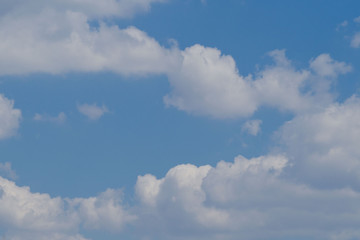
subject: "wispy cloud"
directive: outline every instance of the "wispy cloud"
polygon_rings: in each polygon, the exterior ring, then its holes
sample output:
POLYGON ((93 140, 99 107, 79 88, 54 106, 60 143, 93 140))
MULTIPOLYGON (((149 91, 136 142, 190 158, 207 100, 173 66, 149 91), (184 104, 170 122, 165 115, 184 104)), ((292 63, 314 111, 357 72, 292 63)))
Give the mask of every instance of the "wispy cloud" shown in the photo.
POLYGON ((261 129, 262 120, 250 120, 246 122, 245 122, 242 127, 242 131, 245 132, 246 132, 254 136, 257 136, 261 129))
POLYGON ((14 170, 12 170, 11 163, 7 162, 3 163, 0 163, 0 176, 6 177, 14 180, 15 178, 16 180, 17 176, 14 170))
POLYGON ((61 124, 65 122, 67 118, 65 113, 64 112, 60 112, 57 116, 51 116, 47 114, 42 114, 36 113, 33 119, 36 121, 49 122, 58 123, 56 124, 61 124))

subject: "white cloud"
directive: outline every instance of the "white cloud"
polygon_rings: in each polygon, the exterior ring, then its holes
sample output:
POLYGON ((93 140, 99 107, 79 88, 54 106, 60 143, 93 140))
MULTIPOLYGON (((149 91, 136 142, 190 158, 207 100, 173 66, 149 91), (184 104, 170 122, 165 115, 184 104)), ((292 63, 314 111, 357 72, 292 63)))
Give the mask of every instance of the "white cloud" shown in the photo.
POLYGON ((53 117, 46 114, 42 114, 36 113, 33 119, 36 121, 51 122, 57 123, 60 124, 65 122, 67 117, 66 118, 66 114, 62 112, 61 111, 58 115, 58 116, 53 117))
POLYGON ((195 114, 206 115, 218 118, 250 117, 258 108, 265 105, 296 113, 327 104, 333 100, 331 95, 326 91, 318 91, 318 86, 313 90, 311 82, 323 82, 318 85, 330 85, 328 78, 349 71, 349 67, 344 63, 335 61, 328 55, 324 54, 312 61, 308 69, 295 69, 287 58, 283 50, 276 50, 269 53, 275 63, 252 75, 246 76, 240 75, 233 57, 224 55, 218 49, 196 45, 189 47, 182 51, 175 46, 166 48, 142 31, 134 27, 122 29, 102 22, 101 18, 114 16, 125 17, 122 11, 132 14, 137 9, 147 9, 152 2, 164 2, 160 1, 141 0, 135 1, 125 0, 121 1, 109 0, 99 2, 91 0, 42 1, 37 0, 32 8, 27 1, 5 2, 4 13, 0 18, 0 75, 43 72, 48 73, 64 73, 76 71, 110 71, 124 75, 164 74, 168 76, 172 91, 164 97, 165 104, 195 114), (92 27, 88 21, 95 18, 99 22, 99 27, 92 27), (314 79, 321 79, 321 81, 311 81, 314 79))
POLYGON ((340 29, 345 27, 348 26, 348 21, 344 20, 346 21, 344 21, 339 24, 338 25, 336 28, 337 31, 341 30, 340 29))
POLYGON ((0 161, 0 176, 6 177, 12 179, 16 179, 17 177, 17 176, 14 170, 12 170, 11 163, 9 162, 1 163, 0 161))
POLYGON ((134 221, 137 217, 133 215, 129 215, 123 208, 122 203, 123 195, 121 190, 108 189, 97 197, 93 197, 85 199, 78 198, 73 200, 72 204, 78 205, 78 213, 80 217, 83 221, 84 227, 92 229, 103 229, 112 231, 117 232, 121 231, 124 224, 134 221))
POLYGON ((360 23, 360 16, 359 16, 355 18, 352 20, 356 23, 360 23))
POLYGON ((77 107, 78 111, 82 114, 89 118, 91 120, 97 120, 104 115, 104 114, 109 112, 109 111, 105 105, 100 106, 102 107, 97 106, 97 104, 78 104, 77 107))
POLYGON ((223 118, 246 117, 251 115, 261 106, 269 106, 297 113, 307 111, 313 108, 319 108, 332 102, 334 97, 327 91, 337 75, 348 72, 351 68, 343 62, 338 62, 332 59, 326 54, 321 55, 310 63, 313 72, 308 69, 297 70, 292 66, 290 61, 286 58, 284 50, 274 50, 269 54, 274 60, 275 64, 264 68, 253 76, 244 77, 239 74, 234 59, 230 56, 221 54, 219 50, 212 48, 207 48, 199 45, 195 45, 182 51, 183 60, 180 70, 169 73, 169 80, 173 91, 163 98, 167 106, 173 106, 181 110, 196 114, 209 115, 216 118, 223 118))
POLYGON ((356 32, 352 38, 351 43, 351 47, 355 48, 359 48, 360 46, 360 32, 357 33, 356 32))
POLYGON ((11 16, 6 16, 0 19, 0 50, 3 54, 0 58, 0 74, 21 74, 41 72, 52 73, 59 73, 75 71, 111 71, 121 74, 138 74, 163 73, 172 68, 177 56, 176 52, 162 47, 153 39, 134 27, 129 27, 125 29, 120 29, 116 26, 109 26, 103 23, 97 28, 90 28, 88 21, 88 16, 81 12, 68 11, 64 12, 59 12, 52 9, 46 9, 36 15, 15 17, 11 16))
POLYGON ((342 104, 335 103, 320 111, 306 114, 298 116, 284 125, 279 133, 280 138, 285 147, 285 149, 292 158, 294 163, 293 174, 305 181, 318 187, 331 188, 336 188, 351 187, 360 190, 360 150, 358 144, 360 141, 360 100, 355 95, 342 104))
POLYGON ((240 239, 287 239, 295 236, 314 239, 329 239, 342 233, 345 225, 348 228, 348 232, 357 231, 357 226, 360 222, 360 208, 358 204, 360 193, 347 188, 335 190, 319 190, 286 178, 289 166, 287 158, 281 155, 271 155, 250 159, 240 156, 231 163, 222 161, 218 163, 216 167, 205 166, 197 167, 193 165, 179 165, 171 169, 164 178, 158 179, 149 175, 139 177, 136 186, 137 195, 142 205, 137 208, 139 219, 136 226, 140 236, 146 236, 150 239, 227 239, 231 240, 240 239), (342 202, 341 210, 338 202, 342 202))
POLYGON ((2 139, 10 137, 16 134, 16 132, 19 127, 20 122, 21 118, 21 112, 19 109, 15 109, 14 106, 14 101, 8 99, 0 93, 0 139, 2 139))
POLYGON ((104 229, 116 231, 122 228, 125 223, 133 221, 136 218, 123 209, 119 191, 110 189, 96 197, 87 198, 63 199, 59 197, 53 198, 46 194, 32 193, 28 187, 19 187, 13 182, 0 177, 0 227, 5 229, 6 238, 11 240, 20 239, 26 240, 45 239, 74 240, 86 240, 78 232, 79 228, 83 225, 87 228, 92 229, 104 229))
MULTIPOLYGON (((227 240, 246 239, 287 239, 293 237, 317 239, 350 239, 358 236, 358 227, 360 223, 360 193, 346 186, 333 189, 320 189, 302 182, 291 174, 293 167, 285 155, 268 155, 250 159, 238 155, 233 162, 220 161, 214 168, 208 165, 198 167, 190 164, 184 164, 173 167, 162 179, 149 174, 139 176, 135 187, 136 199, 130 207, 124 207, 122 191, 110 189, 95 197, 85 198, 64 199, 59 197, 53 198, 46 194, 32 193, 28 187, 19 187, 13 182, 0 177, 0 228, 6 229, 6 238, 12 240, 58 239, 63 240, 81 240, 85 239, 81 234, 83 228, 92 230, 109 231, 121 235, 120 231, 126 234, 134 234, 138 239, 181 240, 208 239, 212 240, 221 239, 227 240), (137 231, 127 232, 129 228, 137 231)), ((332 176, 324 176, 329 180, 332 176)))
POLYGON ((349 72, 353 69, 348 65, 344 62, 338 62, 332 59, 329 54, 321 54, 316 58, 311 61, 310 64, 311 69, 315 71, 319 76, 326 77, 336 77, 340 74, 344 74, 349 72))
POLYGON ((247 132, 252 135, 256 137, 261 130, 261 127, 262 121, 260 120, 249 120, 244 123, 242 127, 242 131, 247 132))
POLYGON ((163 98, 167 106, 174 106, 185 111, 197 114, 203 114, 221 118, 244 116, 250 115, 256 110, 257 102, 253 95, 249 80, 238 75, 235 62, 231 56, 223 56, 219 50, 212 48, 207 48, 200 45, 195 45, 185 49, 182 53, 183 60, 180 70, 170 73, 169 80, 173 89, 171 93, 163 98))

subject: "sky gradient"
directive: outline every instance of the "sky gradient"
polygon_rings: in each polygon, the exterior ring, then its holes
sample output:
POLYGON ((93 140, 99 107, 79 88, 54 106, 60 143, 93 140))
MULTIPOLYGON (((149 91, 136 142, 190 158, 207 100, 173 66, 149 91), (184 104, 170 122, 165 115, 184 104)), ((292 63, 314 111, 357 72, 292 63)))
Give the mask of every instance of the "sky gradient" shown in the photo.
POLYGON ((155 240, 280 240, 314 239, 351 240, 360 238, 360 99, 359 94, 360 2, 353 0, 339 1, 331 0, 301 1, 277 0, 273 1, 257 0, 50 0, 0 0, 0 238, 8 240, 100 240, 104 239, 155 240))

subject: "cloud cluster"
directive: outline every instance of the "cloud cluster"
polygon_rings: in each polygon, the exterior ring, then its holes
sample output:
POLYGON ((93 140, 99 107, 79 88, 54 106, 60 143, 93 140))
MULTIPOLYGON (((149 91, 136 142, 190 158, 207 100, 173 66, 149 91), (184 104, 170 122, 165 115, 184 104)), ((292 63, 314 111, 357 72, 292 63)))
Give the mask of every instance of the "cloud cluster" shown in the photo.
MULTIPOLYGON (((86 240, 80 233, 85 229, 117 232, 123 230, 127 224, 135 227, 137 237, 147 239, 225 239, 288 239, 294 237, 321 239, 351 239, 359 237, 360 213, 360 151, 358 145, 360 141, 360 99, 355 96, 342 103, 335 103, 330 90, 339 75, 351 71, 350 65, 332 59, 329 54, 322 54, 309 61, 309 66, 298 70, 285 55, 285 50, 275 50, 269 53, 273 63, 248 76, 240 75, 233 57, 222 54, 220 50, 196 44, 183 50, 176 47, 166 48, 142 31, 134 27, 122 29, 106 23, 105 19, 115 17, 130 17, 140 11, 146 11, 152 3, 165 1, 161 0, 107 0, 103 1, 87 0, 19 1, 0 0, 0 75, 39 73, 64 73, 76 71, 110 71, 123 75, 163 74, 168 77, 171 90, 164 98, 165 104, 193 114, 207 115, 216 118, 249 117, 262 106, 266 106, 295 113, 295 117, 281 128, 278 133, 281 154, 271 154, 250 159, 238 155, 233 162, 220 161, 216 166, 196 166, 189 164, 175 166, 161 179, 150 174, 139 176, 135 188, 137 202, 129 207, 124 207, 122 191, 110 189, 94 197, 69 199, 31 192, 29 188, 17 186, 14 182, 0 177, 0 230, 6 231, 6 238, 11 240, 24 239, 86 240), (89 22, 98 21, 95 25, 89 22)), ((22 111, 15 109, 12 101, 0 94, 0 139, 6 138, 14 135, 19 126, 22 111)), ((96 120, 109 110, 104 106, 79 104, 77 110, 92 120, 96 120)), ((243 130, 256 136, 260 130, 261 120, 253 120, 245 123, 243 130)), ((33 119, 41 121, 64 121, 64 114, 54 117, 37 114, 33 119)), ((11 173, 10 164, 0 164, 0 170, 11 173)), ((360 43, 354 35, 352 46, 358 47, 360 43)))
POLYGON ((194 45, 182 51, 183 60, 180 69, 169 74, 169 80, 173 91, 164 98, 166 104, 191 113, 208 115, 213 117, 220 118, 246 117, 252 115, 260 106, 268 106, 296 113, 307 111, 325 106, 333 101, 333 97, 328 91, 337 75, 349 72, 352 68, 345 63, 333 60, 328 54, 323 54, 310 61, 310 68, 297 70, 286 57, 284 50, 275 50, 269 53, 275 63, 252 75, 246 77, 239 75, 234 59, 230 56, 221 54, 219 50, 198 45, 194 45))
POLYGON ((284 172, 288 166, 288 161, 284 156, 276 155, 249 159, 240 156, 236 158, 233 163, 221 161, 214 167, 206 166, 198 167, 191 165, 180 165, 171 169, 164 178, 158 179, 150 175, 139 177, 136 187, 137 195, 141 202, 140 224, 148 227, 143 230, 143 235, 151 239, 282 239, 287 239, 295 236, 314 239, 349 239, 357 235, 356 225, 360 223, 359 213, 360 208, 357 202, 360 200, 360 193, 350 189, 321 190, 284 178, 284 172), (340 238, 339 236, 348 232, 348 237, 340 238), (339 209, 339 202, 343 203, 339 209), (349 228, 344 232, 344 227, 349 228))
POLYGON ((275 50, 269 53, 275 63, 249 76, 243 76, 239 73, 234 60, 231 56, 222 54, 218 49, 206 47, 198 44, 181 50, 176 47, 166 48, 142 31, 134 27, 120 29, 115 25, 110 25, 101 20, 105 17, 124 17, 122 11, 131 14, 139 9, 147 9, 152 2, 164 2, 145 0, 132 1, 126 0, 121 1, 109 0, 99 2, 91 0, 77 1, 72 0, 62 1, 36 1, 37 7, 30 8, 26 1, 6 2, 3 15, 0 15, 0 75, 43 72, 48 73, 64 73, 76 71, 110 71, 123 75, 131 75, 162 74, 167 75, 172 89, 164 98, 165 104, 193 114, 207 115, 218 118, 250 117, 260 106, 269 106, 296 113, 327 104, 333 100, 327 91, 336 76, 352 70, 346 63, 333 60, 328 54, 323 54, 312 60, 308 69, 296 69, 286 57, 284 50, 275 50), (97 26, 90 24, 90 20, 96 18, 97 26))
POLYGON ((126 224, 136 228, 135 237, 141 239, 216 239, 233 240, 241 238, 250 239, 288 239, 294 236, 315 239, 352 239, 358 236, 358 226, 360 222, 360 193, 350 188, 320 189, 298 181, 288 176, 289 161, 285 155, 268 155, 250 159, 240 156, 236 157, 233 162, 220 161, 214 168, 208 165, 198 167, 190 164, 184 164, 173 167, 163 178, 157 178, 150 174, 139 176, 135 188, 137 203, 125 208, 123 202, 123 194, 120 190, 109 189, 95 197, 67 199, 50 197, 48 194, 32 193, 28 187, 19 187, 13 182, 0 177, 0 229, 4 230, 6 238, 11 240, 20 239, 28 240, 43 239, 75 240, 86 239, 81 233, 84 229, 116 232, 127 231, 126 224))

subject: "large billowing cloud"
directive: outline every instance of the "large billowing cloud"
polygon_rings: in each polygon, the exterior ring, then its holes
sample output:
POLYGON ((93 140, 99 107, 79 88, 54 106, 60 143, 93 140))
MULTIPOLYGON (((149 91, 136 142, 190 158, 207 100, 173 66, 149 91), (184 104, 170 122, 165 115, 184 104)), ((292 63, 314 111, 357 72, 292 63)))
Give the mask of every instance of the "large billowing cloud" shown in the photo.
POLYGON ((193 165, 180 165, 171 169, 164 178, 158 179, 151 175, 139 176, 136 188, 137 195, 141 203, 139 210, 138 232, 150 239, 286 239, 293 237, 302 237, 306 239, 349 239, 358 235, 356 226, 360 223, 360 207, 358 203, 360 199, 360 193, 348 188, 328 190, 321 190, 293 181, 287 177, 288 160, 282 155, 270 155, 257 158, 247 159, 241 156, 235 158, 234 162, 219 162, 216 167, 205 166, 197 167, 193 165), (349 237, 339 238, 347 233, 349 237))
POLYGON ((333 100, 328 91, 331 84, 338 75, 351 71, 346 63, 334 61, 328 54, 323 54, 311 61, 308 69, 296 69, 286 57, 284 50, 276 50, 269 53, 276 63, 248 76, 243 76, 239 73, 234 60, 231 56, 222 54, 220 50, 202 46, 198 44, 181 50, 176 47, 166 48, 142 31, 134 27, 122 29, 115 25, 110 25, 102 19, 110 17, 124 17, 139 10, 147 9, 152 2, 164 2, 145 0, 133 1, 125 0, 121 1, 109 0, 100 2, 91 0, 43 1, 38 0, 30 7, 28 1, 3 1, 5 6, 0 19, 0 75, 34 73, 38 72, 53 73, 64 73, 76 71, 110 71, 123 75, 163 74, 168 76, 172 91, 164 97, 165 104, 195 114, 206 115, 218 118, 248 117, 263 105, 297 113, 328 104, 333 100), (90 24, 91 20, 98 22, 96 26, 90 24))
POLYGON ((320 111, 301 115, 286 123, 282 128, 279 133, 282 142, 285 146, 285 149, 292 158, 294 165, 293 170, 302 180, 320 187, 329 188, 335 188, 352 187, 360 191, 360 151, 359 147, 360 137, 360 98, 353 96, 343 103, 335 103, 320 111))
POLYGON ((18 109, 14 108, 14 103, 13 101, 8 99, 4 96, 0 94, 0 139, 2 139, 10 137, 16 134, 17 129, 19 128, 19 124, 21 119, 21 111, 18 109))
POLYGON ((226 240, 247 239, 288 239, 294 237, 300 237, 308 239, 353 239, 359 236, 358 227, 360 223, 360 193, 350 188, 328 189, 319 189, 302 183, 290 177, 287 170, 292 167, 285 155, 269 155, 250 159, 239 156, 232 162, 221 161, 214 167, 207 165, 198 167, 190 164, 179 165, 169 170, 165 177, 159 179, 149 174, 138 177, 135 189, 138 202, 126 208, 122 203, 123 197, 121 191, 110 189, 95 197, 87 198, 64 199, 59 197, 53 198, 46 194, 32 193, 28 187, 20 187, 8 180, 0 177, 0 226, 5 230, 6 238, 11 240, 20 239, 26 240, 45 239, 74 240, 87 239, 81 234, 84 229, 115 232, 121 235, 121 231, 128 233, 128 229, 135 228, 134 237, 140 239, 165 239, 169 240, 194 239, 222 239, 226 240))
POLYGON ((164 98, 166 104, 196 114, 209 115, 218 118, 246 117, 251 115, 261 106, 268 106, 292 112, 299 113, 322 107, 332 102, 334 97, 328 91, 338 75, 349 72, 352 68, 345 63, 333 60, 328 54, 323 54, 311 61, 308 69, 297 70, 286 57, 284 50, 275 50, 269 53, 276 64, 268 66, 253 75, 244 77, 239 74, 234 60, 231 56, 223 55, 218 49, 204 47, 200 45, 195 45, 181 52, 183 58, 180 69, 169 74, 169 80, 173 89, 171 93, 164 98))
POLYGON ((109 26, 103 23, 97 28, 93 28, 89 25, 87 16, 81 12, 70 11, 62 12, 52 9, 43 9, 39 14, 15 17, 11 15, 7 15, 0 18, 0 71, 1 75, 32 73, 36 72, 57 73, 76 71, 111 71, 122 74, 134 74, 163 73, 172 67, 176 55, 173 51, 163 48, 153 39, 134 27, 120 29, 116 26, 109 26))

